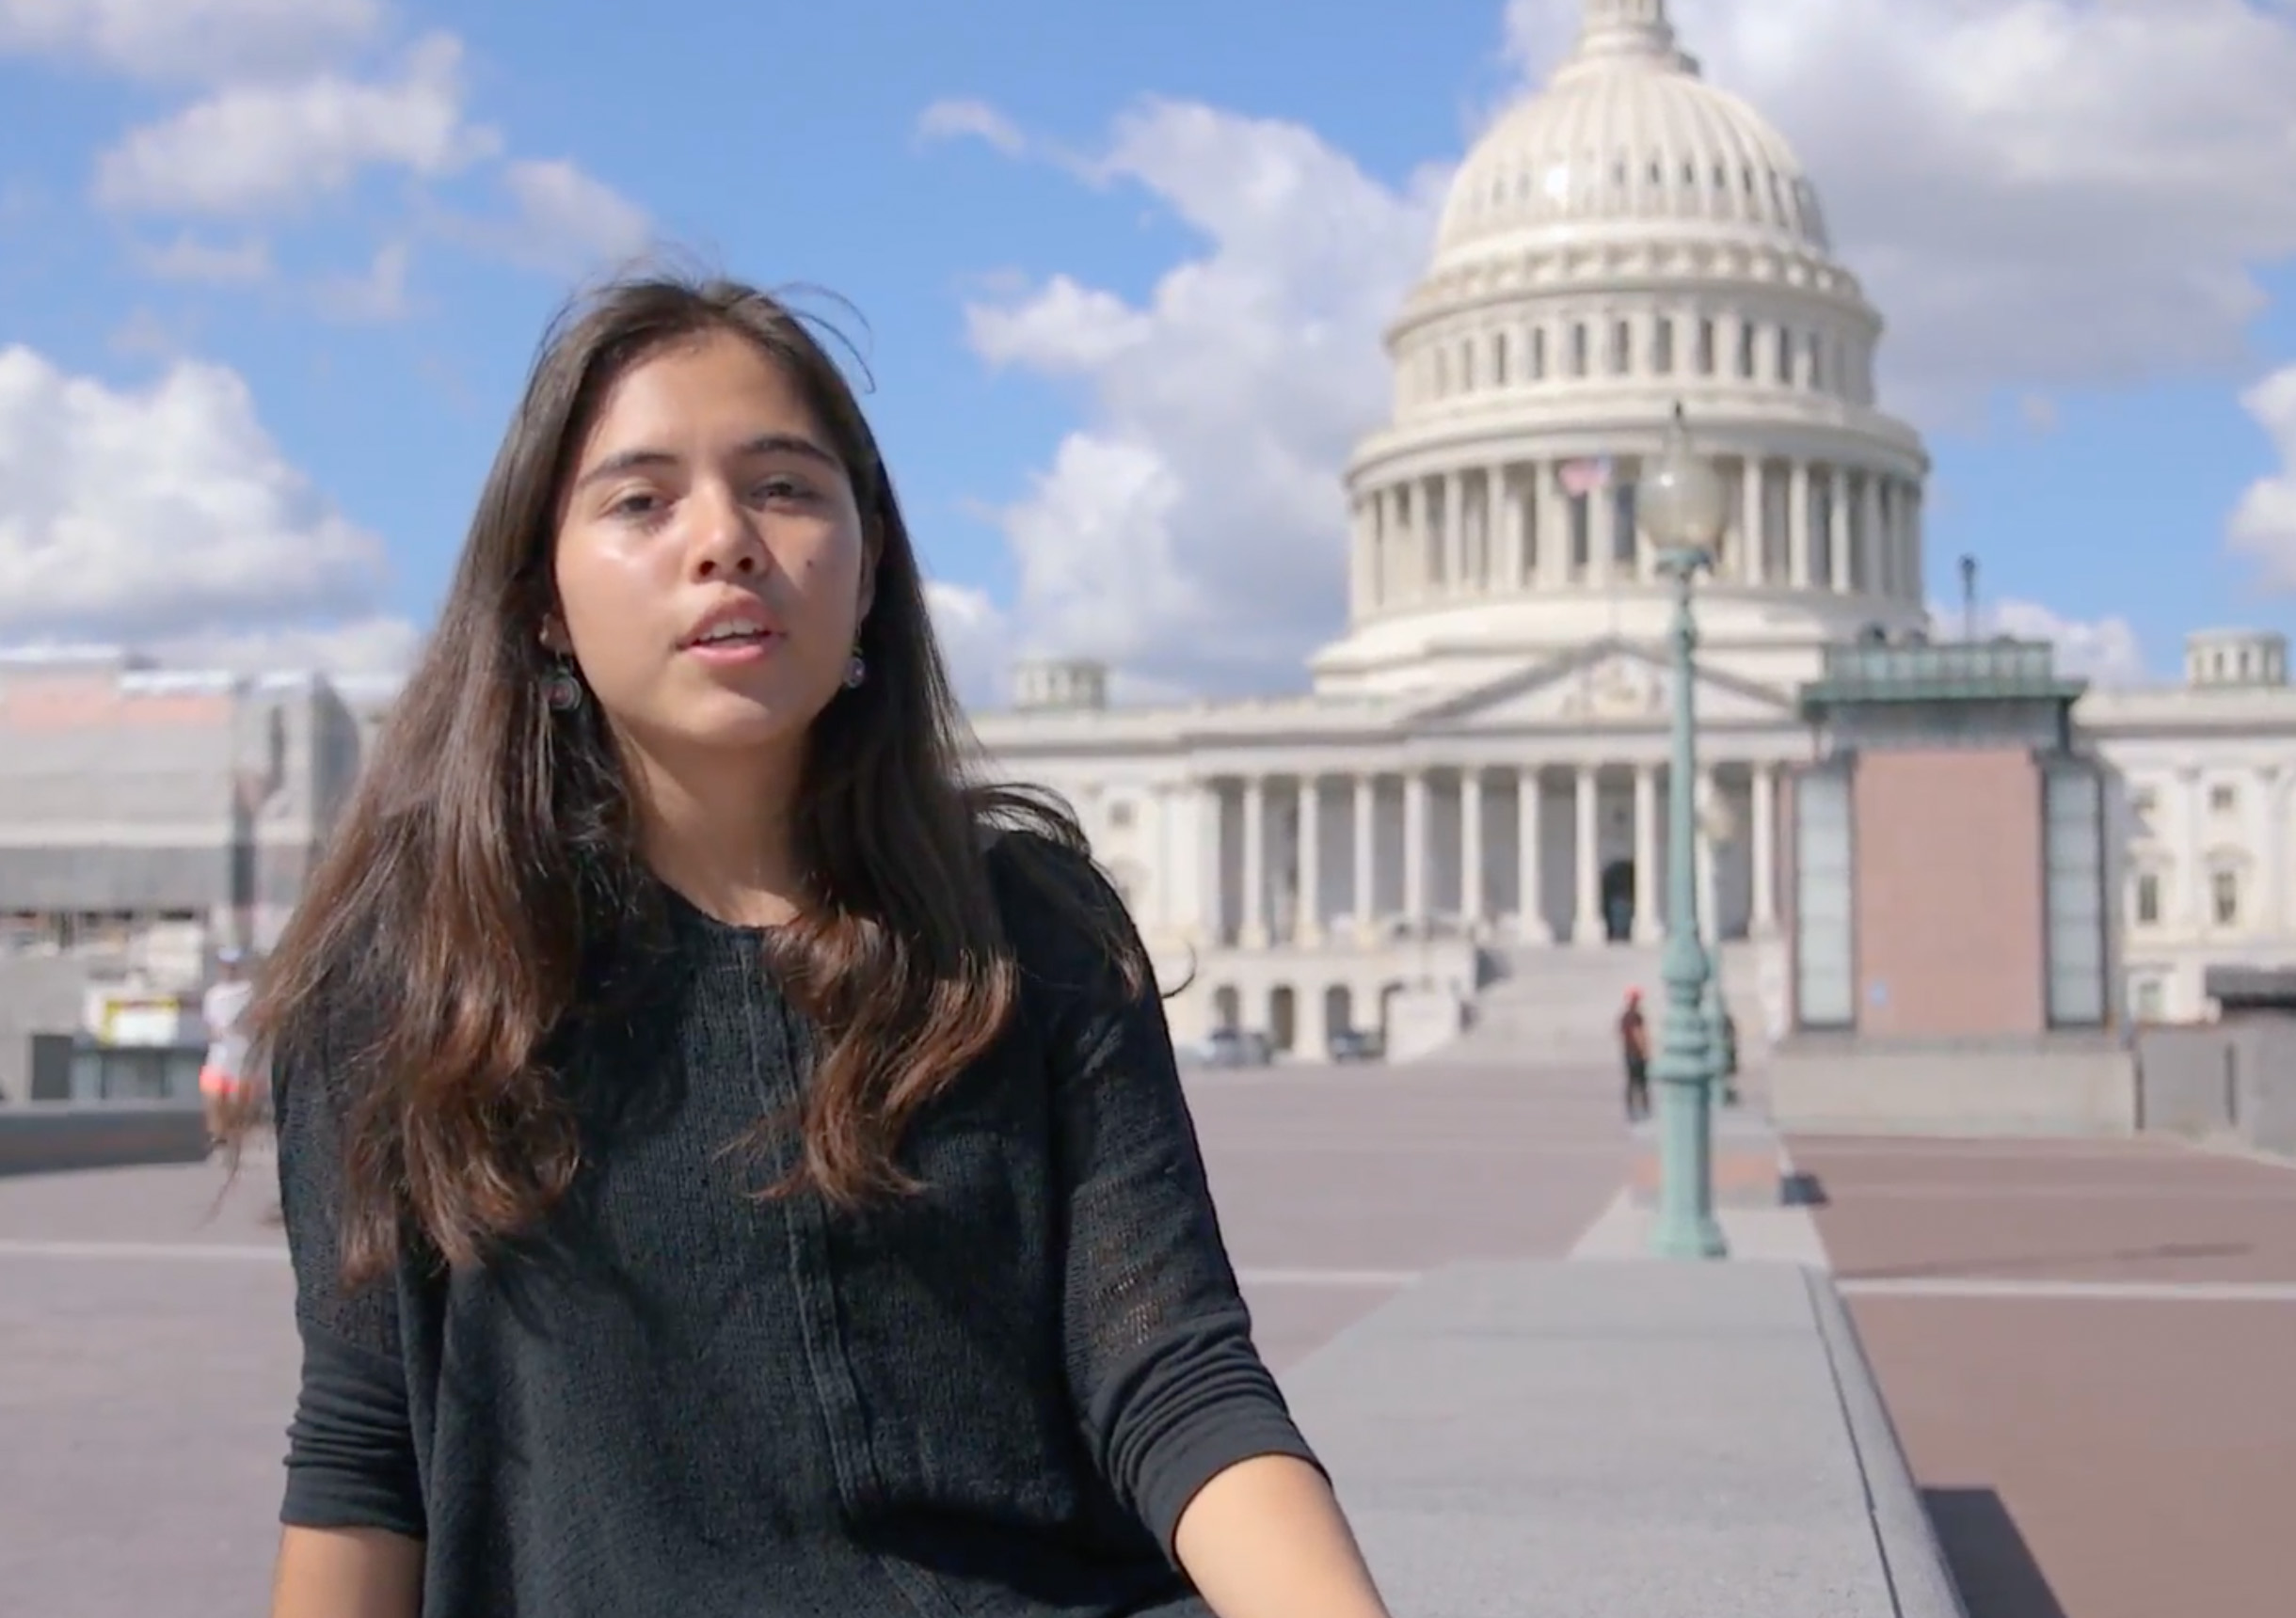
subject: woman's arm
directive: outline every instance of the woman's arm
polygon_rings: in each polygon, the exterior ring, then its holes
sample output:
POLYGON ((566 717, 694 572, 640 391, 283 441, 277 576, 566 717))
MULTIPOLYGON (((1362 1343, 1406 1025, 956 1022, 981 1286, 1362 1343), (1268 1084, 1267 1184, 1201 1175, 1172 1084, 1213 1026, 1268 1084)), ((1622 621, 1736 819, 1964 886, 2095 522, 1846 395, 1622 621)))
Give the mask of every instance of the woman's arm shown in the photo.
POLYGON ((347 1292, 341 1277, 340 1213, 343 1194, 342 1081, 321 1052, 313 1060, 279 1063, 275 1107, 282 1218, 296 1281, 295 1315, 304 1349, 300 1385, 289 1436, 282 1538, 274 1588, 272 1618, 417 1618, 421 1609, 425 1520, 408 1411, 395 1291, 388 1281, 347 1292))
MULTIPOLYGON (((1334 1498, 1252 1340, 1250 1318, 1222 1240, 1156 984, 1127 990, 1102 943, 1047 900, 1013 893, 1012 929, 1049 1046, 1055 1089, 1058 1200, 1065 1212, 1066 1262, 1063 1330, 1069 1379, 1089 1447, 1103 1474, 1222 1618, 1385 1618, 1334 1498)), ((1040 844, 1019 856, 1051 874, 1076 901, 1109 918, 1131 947, 1139 947, 1117 895, 1080 860, 1040 844)))
POLYGON ((420 1618, 424 1557, 423 1543, 387 1531, 368 1529, 313 1529, 290 1526, 283 1532, 276 1570, 272 1606, 273 1618, 420 1618))
POLYGON ((1386 1618, 1388 1614, 1331 1488, 1323 1472, 1291 1456, 1268 1455, 1236 1463, 1215 1476, 1184 1509, 1173 1539, 1176 1558, 1206 1603, 1222 1618, 1386 1618))

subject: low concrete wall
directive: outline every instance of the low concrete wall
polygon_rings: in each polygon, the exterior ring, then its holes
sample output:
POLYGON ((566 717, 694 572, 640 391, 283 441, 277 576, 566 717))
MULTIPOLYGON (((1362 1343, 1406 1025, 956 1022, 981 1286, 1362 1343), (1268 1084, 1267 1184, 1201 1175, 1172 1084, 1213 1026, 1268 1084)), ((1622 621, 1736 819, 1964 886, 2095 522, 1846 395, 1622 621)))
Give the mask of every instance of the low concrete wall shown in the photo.
POLYGON ((2137 1038, 2140 1122, 2144 1130, 2199 1140, 2234 1141, 2262 1150, 2296 1156, 2296 1019, 2257 1017, 2203 1025, 2146 1028, 2137 1038))
POLYGON ((1884 1043, 1847 1037, 1797 1035, 1778 1046, 1765 1075, 1769 1114, 1780 1131, 1808 1134, 1932 1134, 2051 1136, 2128 1136, 2137 1130, 2139 1111, 2134 1055, 2113 1037, 2067 1035, 2036 1039, 1884 1043))
POLYGON ((1848 1318, 1826 1276, 1793 1264, 1585 1262, 1459 1264, 1427 1277, 1281 1378, 1296 1414, 1331 1470, 1375 1571, 1398 1618, 1529 1612, 1632 1614, 1644 1618, 1968 1618, 1848 1318))
POLYGON ((197 1102, 160 1102, 61 1103, 31 1102, 0 1106, 0 1177, 101 1167, 201 1162, 210 1152, 202 1112, 197 1102))

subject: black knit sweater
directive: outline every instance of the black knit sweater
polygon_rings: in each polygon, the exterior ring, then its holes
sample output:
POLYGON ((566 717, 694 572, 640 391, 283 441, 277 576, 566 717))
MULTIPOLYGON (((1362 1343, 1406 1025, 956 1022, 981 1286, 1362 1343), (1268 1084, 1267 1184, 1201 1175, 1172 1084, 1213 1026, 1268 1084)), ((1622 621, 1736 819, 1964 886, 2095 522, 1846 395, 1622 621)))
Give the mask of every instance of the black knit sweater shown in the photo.
POLYGON ((424 1618, 663 1618, 1095 1615, 1203 1612, 1170 1554, 1176 1520, 1197 1488, 1231 1463, 1266 1453, 1311 1457, 1258 1355, 1222 1243, 1156 994, 1127 996, 1088 932, 1021 874, 1009 839, 989 859, 1024 980, 1021 1009, 995 1049, 911 1127, 901 1158, 930 1189, 849 1216, 808 1196, 761 1202, 743 1194, 785 1167, 722 1150, 804 1085, 808 1036, 761 964, 760 937, 672 903, 672 954, 615 1028, 575 1039, 560 1069, 586 1136, 583 1171, 546 1229, 474 1271, 444 1275, 411 1245, 392 1282, 349 1293, 335 1281, 343 1086, 325 1060, 283 1064, 278 1104, 280 1175, 305 1357, 282 1517, 291 1526, 382 1528, 426 1541, 424 1618))

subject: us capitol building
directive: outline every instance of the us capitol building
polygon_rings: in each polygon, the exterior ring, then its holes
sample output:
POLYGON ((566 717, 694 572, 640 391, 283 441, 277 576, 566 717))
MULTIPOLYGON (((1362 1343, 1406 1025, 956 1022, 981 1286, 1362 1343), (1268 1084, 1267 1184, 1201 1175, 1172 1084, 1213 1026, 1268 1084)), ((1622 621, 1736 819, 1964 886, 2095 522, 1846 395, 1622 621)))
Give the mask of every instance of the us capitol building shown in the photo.
MULTIPOLYGON (((1874 396, 1881 317, 1830 249, 1819 198, 1789 147, 1750 106, 1701 79, 1656 0, 1586 0, 1582 37, 1545 91, 1504 115, 1459 167, 1428 270, 1392 325, 1393 420, 1361 443, 1347 471, 1349 622, 1311 661, 1305 695, 1158 708, 1108 706, 1107 669, 1078 658, 1021 666, 1012 708, 974 716, 993 770, 1056 787, 1075 804, 1154 948, 1180 1039, 1236 1027, 1309 1056, 1343 1027, 1383 1033, 1397 1056, 1459 1038, 1505 1052, 1606 1052, 1611 1015, 1626 985, 1655 986, 1668 793, 1699 795, 1701 916, 1720 926, 1723 989, 1748 1048, 1781 1031, 1787 1012, 1780 905, 1787 773, 1816 749, 1796 700, 1833 647, 1924 634, 1923 443, 1874 396), (1699 594, 1700 781, 1668 780, 1667 595, 1635 522, 1634 483, 1678 402, 1728 483, 1733 520, 1699 594)), ((388 712, 389 687, 289 673, 250 678, 160 669, 122 653, 0 657, 0 1097, 23 1093, 24 1035, 79 1023, 90 982, 163 994, 196 987, 221 944, 269 946, 388 712)), ((2123 1018, 2205 1018, 2204 965, 2296 961, 2289 801, 2296 720, 2282 636, 2230 630, 2191 637, 2180 684, 2083 694, 2076 721, 2113 769, 2109 900, 2123 1018)))
MULTIPOLYGON (((1041 660, 1017 670, 1013 707, 975 717, 997 770, 1058 787, 1076 805, 1172 983, 1194 972, 1171 1011, 1184 1038, 1237 1026, 1310 1055, 1338 1027, 1383 1028, 1398 993, 1419 1000, 1411 1044, 1448 1035, 1466 1003, 1483 1002, 1470 1040, 1601 1044, 1626 985, 1654 985, 1666 849, 1668 593, 1634 520, 1634 481, 1678 401, 1725 480, 1734 518, 1698 595, 1702 915, 1720 926, 1727 993, 1756 1038, 1783 1020, 1781 775, 1814 751, 1796 699, 1832 644, 1924 636, 1923 443, 1874 394, 1881 316, 1831 249, 1819 196, 1789 146, 1751 106, 1702 78, 1656 0, 1586 0, 1580 40, 1545 89, 1499 118, 1457 172, 1428 268, 1388 330, 1393 419, 1360 443, 1347 471, 1349 622, 1311 658, 1306 695, 1155 709, 1107 706, 1107 670, 1086 660, 1041 660)), ((2077 722, 2116 769, 2123 1014, 2152 1021, 2204 1016, 2203 963, 2296 959, 2288 793, 2296 720, 2283 637, 2231 630, 2192 637, 2181 687, 2086 692, 2077 722)))

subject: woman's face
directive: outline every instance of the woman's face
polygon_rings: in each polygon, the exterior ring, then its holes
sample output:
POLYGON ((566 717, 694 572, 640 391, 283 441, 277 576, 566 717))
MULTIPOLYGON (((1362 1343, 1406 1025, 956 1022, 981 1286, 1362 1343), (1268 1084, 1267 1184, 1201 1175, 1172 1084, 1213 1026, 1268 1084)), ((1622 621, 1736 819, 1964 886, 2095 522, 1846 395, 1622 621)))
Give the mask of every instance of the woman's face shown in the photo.
POLYGON ((632 367, 611 388, 574 463, 563 499, 552 563, 560 615, 545 637, 553 649, 571 653, 595 700, 624 738, 656 759, 731 749, 775 753, 795 743, 841 687, 869 598, 871 568, 850 473, 786 372, 744 338, 714 334, 667 348, 632 367))

